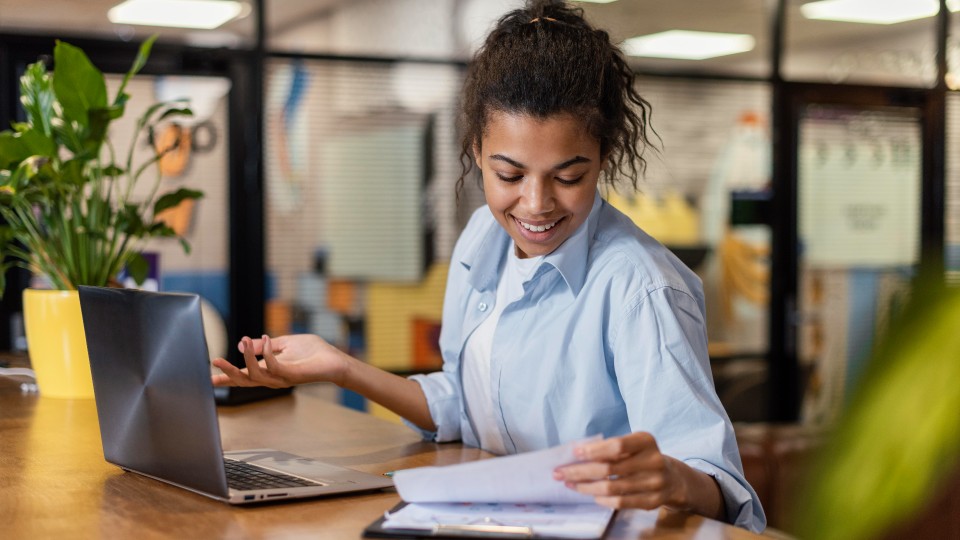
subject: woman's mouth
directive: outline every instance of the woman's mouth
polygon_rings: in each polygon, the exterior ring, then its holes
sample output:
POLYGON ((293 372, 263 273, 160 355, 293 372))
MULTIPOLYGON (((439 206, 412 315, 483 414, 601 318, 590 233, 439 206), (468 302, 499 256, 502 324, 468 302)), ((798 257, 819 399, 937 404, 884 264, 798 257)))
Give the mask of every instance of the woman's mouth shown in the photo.
POLYGON ((540 222, 532 223, 513 217, 514 221, 518 224, 519 231, 522 236, 530 241, 539 243, 549 241, 559 229, 555 227, 564 219, 563 217, 549 222, 540 222))
POLYGON ((546 231, 554 227, 559 221, 558 220, 548 223, 537 225, 527 223, 518 219, 517 220, 521 227, 527 230, 532 232, 541 233, 546 231))

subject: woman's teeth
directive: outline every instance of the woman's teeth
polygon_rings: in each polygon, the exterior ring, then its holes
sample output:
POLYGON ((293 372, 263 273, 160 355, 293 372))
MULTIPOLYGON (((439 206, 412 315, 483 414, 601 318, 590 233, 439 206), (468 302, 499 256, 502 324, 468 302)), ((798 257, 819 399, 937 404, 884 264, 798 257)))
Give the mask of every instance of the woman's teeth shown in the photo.
POLYGON ((526 229, 533 232, 543 232, 550 229, 556 225, 556 221, 552 223, 544 225, 537 226, 528 224, 522 221, 517 220, 521 226, 526 229))

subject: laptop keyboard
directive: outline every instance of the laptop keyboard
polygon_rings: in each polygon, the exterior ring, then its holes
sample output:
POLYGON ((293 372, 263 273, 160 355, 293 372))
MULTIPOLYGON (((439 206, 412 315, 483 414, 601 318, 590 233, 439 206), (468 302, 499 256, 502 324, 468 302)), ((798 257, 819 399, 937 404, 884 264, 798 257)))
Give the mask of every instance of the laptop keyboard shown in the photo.
POLYGON ((278 472, 271 471, 251 465, 245 462, 223 459, 229 487, 241 491, 280 488, 285 488, 305 486, 321 486, 325 484, 278 472))

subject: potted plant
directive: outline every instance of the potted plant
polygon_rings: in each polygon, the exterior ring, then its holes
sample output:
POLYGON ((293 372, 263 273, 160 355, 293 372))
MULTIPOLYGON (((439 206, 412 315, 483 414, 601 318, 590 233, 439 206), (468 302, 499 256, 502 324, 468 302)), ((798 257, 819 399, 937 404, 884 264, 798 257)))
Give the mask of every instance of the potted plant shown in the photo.
MULTIPOLYGON (((20 80, 21 102, 27 119, 0 133, 0 215, 5 223, 0 226, 0 296, 4 289, 3 273, 15 264, 47 278, 54 290, 24 290, 25 327, 30 355, 42 395, 66 397, 93 397, 77 290, 78 285, 107 286, 113 284, 124 267, 139 284, 145 279, 149 267, 140 252, 148 238, 178 236, 157 214, 186 200, 201 198, 202 192, 182 188, 168 193, 160 193, 161 176, 155 166, 165 151, 155 151, 145 163, 134 163, 134 149, 141 137, 160 122, 174 116, 192 114, 183 101, 152 104, 136 122, 136 128, 125 154, 121 155, 108 136, 111 123, 123 117, 129 96, 125 91, 129 81, 145 64, 156 36, 142 43, 136 58, 112 100, 108 99, 105 77, 79 48, 57 40, 50 72, 42 61, 29 65, 20 80), (135 198, 135 186, 150 169, 155 170, 148 196, 135 198)), ((189 244, 180 237, 184 249, 189 252, 189 244)))

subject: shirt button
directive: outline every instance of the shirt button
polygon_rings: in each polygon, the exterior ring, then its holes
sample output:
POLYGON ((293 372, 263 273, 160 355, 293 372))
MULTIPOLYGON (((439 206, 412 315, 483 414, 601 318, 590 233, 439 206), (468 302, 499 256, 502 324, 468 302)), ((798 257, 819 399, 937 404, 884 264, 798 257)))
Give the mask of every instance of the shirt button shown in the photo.
POLYGON ((478 305, 478 310, 482 312, 486 311, 487 307, 488 307, 486 303, 482 302, 481 301, 478 305))

